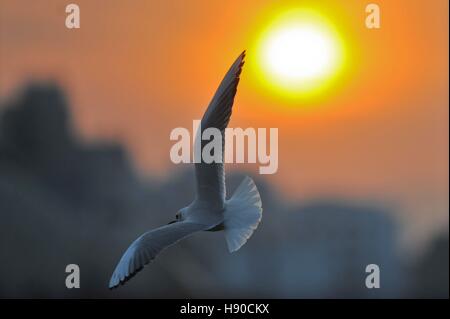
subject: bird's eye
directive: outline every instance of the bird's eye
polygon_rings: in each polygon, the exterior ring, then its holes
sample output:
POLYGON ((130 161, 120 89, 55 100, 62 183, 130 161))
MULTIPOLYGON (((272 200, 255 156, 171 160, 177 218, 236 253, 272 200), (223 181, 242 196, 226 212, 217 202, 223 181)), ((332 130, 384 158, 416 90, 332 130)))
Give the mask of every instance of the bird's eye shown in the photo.
POLYGON ((180 213, 177 213, 175 217, 176 217, 177 220, 181 219, 180 218, 180 213))

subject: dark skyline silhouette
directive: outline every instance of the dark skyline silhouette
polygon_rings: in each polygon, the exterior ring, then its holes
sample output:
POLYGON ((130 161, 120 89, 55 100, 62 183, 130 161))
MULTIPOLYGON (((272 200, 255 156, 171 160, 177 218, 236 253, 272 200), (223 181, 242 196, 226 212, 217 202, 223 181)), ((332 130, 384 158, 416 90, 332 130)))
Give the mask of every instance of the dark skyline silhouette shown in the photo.
MULTIPOLYGON (((0 122, 0 252, 0 297, 257 297, 290 298, 303 297, 370 298, 393 297, 448 297, 448 233, 438 235, 422 255, 413 260, 407 259, 398 248, 398 226, 388 211, 373 204, 324 198, 297 205, 286 203, 280 194, 263 178, 255 175, 264 205, 263 222, 244 248, 235 254, 228 254, 223 236, 213 233, 188 239, 160 256, 124 288, 112 292, 107 289, 108 280, 121 254, 131 241, 146 229, 164 224, 173 218, 178 208, 188 204, 193 195, 193 179, 192 166, 162 179, 141 176, 133 166, 125 149, 113 140, 86 144, 80 140, 72 123, 66 94, 55 83, 31 83, 21 93, 1 106, 0 122), (366 264, 375 263, 381 267, 382 288, 369 290, 364 285, 366 264), (69 290, 65 288, 65 265, 75 263, 81 267, 81 288, 69 290)), ((229 178, 230 194, 242 178, 241 174, 231 174, 229 178)))

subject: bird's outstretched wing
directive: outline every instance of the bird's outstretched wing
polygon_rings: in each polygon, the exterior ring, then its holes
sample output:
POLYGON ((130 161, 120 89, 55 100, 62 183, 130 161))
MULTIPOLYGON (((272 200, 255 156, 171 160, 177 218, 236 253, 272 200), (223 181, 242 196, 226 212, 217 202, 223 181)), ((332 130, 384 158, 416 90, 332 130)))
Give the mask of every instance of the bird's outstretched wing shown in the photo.
MULTIPOLYGON (((236 94, 242 68, 244 62, 245 50, 239 56, 228 71, 217 90, 204 115, 201 122, 202 133, 206 128, 216 128, 221 131, 222 139, 222 163, 205 163, 202 158, 201 163, 196 163, 195 167, 197 186, 197 198, 211 203, 220 206, 224 203, 226 194, 225 181, 225 174, 223 165, 224 157, 225 130, 230 120, 234 99, 236 94)), ((202 141, 197 134, 196 142, 201 142, 201 151, 208 141, 202 141)))
POLYGON ((131 244, 120 260, 110 280, 109 285, 110 289, 117 287, 119 284, 123 284, 131 278, 158 255, 162 250, 172 245, 182 239, 198 231, 204 230, 210 227, 204 225, 188 222, 176 222, 147 232, 142 235, 131 244))

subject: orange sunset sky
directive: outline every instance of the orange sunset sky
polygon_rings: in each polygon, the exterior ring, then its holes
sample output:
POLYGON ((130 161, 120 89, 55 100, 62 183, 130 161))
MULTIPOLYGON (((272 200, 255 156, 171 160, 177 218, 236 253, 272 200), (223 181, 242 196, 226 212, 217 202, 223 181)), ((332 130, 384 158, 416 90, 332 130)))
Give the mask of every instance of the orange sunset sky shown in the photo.
MULTIPOLYGON (((170 162, 170 131, 176 127, 191 127, 193 119, 199 119, 228 67, 243 49, 247 49, 247 62, 255 57, 255 41, 276 12, 298 7, 318 11, 334 25, 346 47, 346 62, 341 77, 329 88, 313 99, 286 100, 263 89, 248 64, 244 67, 230 127, 279 127, 279 171, 265 177, 286 193, 286 197, 295 202, 325 196, 379 202, 396 212, 404 227, 405 238, 418 242, 448 224, 448 1, 375 1, 381 7, 381 29, 374 30, 365 28, 365 7, 370 1, 355 0, 337 1, 218 1, 74 0, 81 8, 81 29, 70 30, 65 27, 65 7, 70 1, 54 0, 0 0, 0 98, 5 99, 29 79, 49 79, 57 81, 67 90, 76 128, 83 139, 90 141, 107 138, 124 142, 138 168, 147 175, 162 177, 178 167, 170 162)), ((258 165, 248 164, 242 167, 257 175, 258 165)), ((227 170, 233 170, 236 165, 228 165, 227 170)))

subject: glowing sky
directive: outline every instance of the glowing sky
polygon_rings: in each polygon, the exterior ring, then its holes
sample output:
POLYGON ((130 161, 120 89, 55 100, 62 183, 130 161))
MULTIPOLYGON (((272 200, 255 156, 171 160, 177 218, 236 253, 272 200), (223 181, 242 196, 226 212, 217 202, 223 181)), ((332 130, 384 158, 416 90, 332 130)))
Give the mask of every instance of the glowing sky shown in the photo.
MULTIPOLYGON (((64 2, 56 0, 0 0, 0 96, 5 97, 26 80, 32 78, 55 78, 67 88, 75 117, 74 122, 85 139, 112 138, 122 140, 132 153, 138 166, 150 175, 163 175, 177 167, 169 161, 169 133, 173 127, 190 127, 192 120, 200 117, 224 73, 236 56, 244 49, 248 49, 246 68, 243 73, 230 126, 279 127, 280 166, 278 174, 270 178, 294 200, 323 196, 330 196, 380 201, 399 212, 417 238, 448 221, 448 0, 424 1, 377 1, 382 11, 382 27, 378 30, 366 29, 364 23, 366 1, 218 1, 149 1, 143 0, 77 1, 81 8, 81 30, 71 31, 64 28, 64 2), (252 65, 259 60, 257 43, 276 14, 300 5, 318 13, 329 21, 345 46, 345 64, 339 75, 311 99, 292 99, 265 88, 252 65)), ((257 166, 245 166, 256 174, 257 166)))

